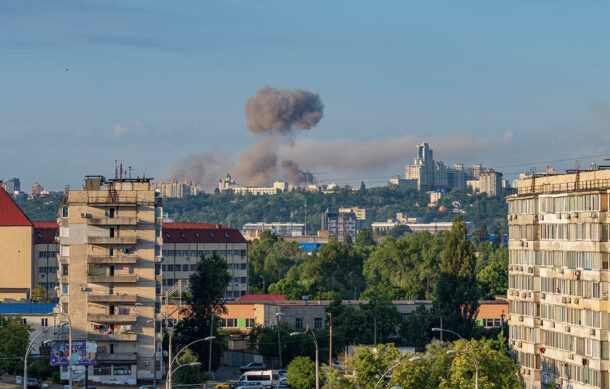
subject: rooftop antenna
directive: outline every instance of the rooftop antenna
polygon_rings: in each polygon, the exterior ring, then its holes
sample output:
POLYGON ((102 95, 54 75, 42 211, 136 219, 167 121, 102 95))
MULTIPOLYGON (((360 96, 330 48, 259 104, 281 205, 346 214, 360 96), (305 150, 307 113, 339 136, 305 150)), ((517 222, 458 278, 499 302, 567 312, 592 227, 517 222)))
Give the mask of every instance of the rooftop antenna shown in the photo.
POLYGON ((130 181, 132 177, 131 171, 132 173, 132 167, 130 166, 128 166, 129 176, 130 181))
POLYGON ((307 236, 307 199, 305 196, 304 211, 304 224, 305 236, 307 236))
POLYGON ((115 181, 118 177, 118 162, 119 161, 115 160, 115 181))
POLYGON ((120 166, 120 181, 124 180, 123 179, 123 166, 121 161, 120 166))

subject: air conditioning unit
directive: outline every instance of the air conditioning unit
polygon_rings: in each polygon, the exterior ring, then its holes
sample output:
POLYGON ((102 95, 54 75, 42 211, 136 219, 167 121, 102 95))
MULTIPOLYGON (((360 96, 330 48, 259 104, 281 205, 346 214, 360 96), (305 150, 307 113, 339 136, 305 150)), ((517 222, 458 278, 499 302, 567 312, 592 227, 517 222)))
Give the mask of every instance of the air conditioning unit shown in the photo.
POLYGON ((525 292, 521 292, 521 298, 526 298, 527 297, 527 293, 525 292))
POLYGON ((578 217, 579 219, 579 213, 574 213, 573 216, 573 218, 577 219, 578 217))
POLYGON ((526 241, 522 242, 525 243, 523 245, 524 247, 528 247, 528 242, 526 241))
POLYGON ((149 365, 149 361, 144 360, 146 361, 143 362, 144 366, 148 366, 149 365))
POLYGON ((555 328, 555 322, 551 322, 550 325, 551 328, 555 328))
POLYGON ((540 326, 542 326, 542 320, 540 319, 535 319, 535 325, 540 326))
POLYGON ((593 218, 597 218, 597 212, 590 212, 590 217, 593 218))
POLYGON ((568 333, 570 332, 570 327, 568 326, 564 326, 564 331, 568 333))
POLYGON ((572 303, 577 304, 579 303, 579 299, 577 298, 572 298, 572 303))
POLYGON ((541 299, 545 299, 546 298, 546 294, 545 293, 541 293, 541 299))
POLYGON ((520 241, 519 245, 522 246, 524 246, 524 241, 520 241))
POLYGON ((516 346, 517 348, 521 348, 522 347, 522 343, 521 341, 517 341, 516 346))
POLYGON ((560 274, 564 274, 564 272, 563 268, 559 268, 561 269, 558 269, 558 273, 560 274))
POLYGON ((562 297, 562 303, 568 303, 570 302, 570 298, 566 297, 562 297))
POLYGON ((532 273, 533 275, 534 271, 534 269, 535 268, 532 267, 528 268, 528 273, 532 273))
POLYGON ((513 215, 511 214, 508 215, 508 219, 510 222, 513 218, 513 215))
POLYGON ((596 333, 595 329, 590 329, 590 335, 595 336, 596 333))
POLYGON ((81 213, 81 217, 84 218, 92 218, 92 215, 87 213, 81 213))
POLYGON ((565 219, 569 219, 567 220, 571 219, 571 215, 570 214, 566 214, 565 217, 565 219))
POLYGON ((534 220, 539 220, 539 215, 538 214, 534 214, 534 220))
POLYGON ((519 315, 519 322, 523 322, 524 320, 524 316, 523 315, 519 315))

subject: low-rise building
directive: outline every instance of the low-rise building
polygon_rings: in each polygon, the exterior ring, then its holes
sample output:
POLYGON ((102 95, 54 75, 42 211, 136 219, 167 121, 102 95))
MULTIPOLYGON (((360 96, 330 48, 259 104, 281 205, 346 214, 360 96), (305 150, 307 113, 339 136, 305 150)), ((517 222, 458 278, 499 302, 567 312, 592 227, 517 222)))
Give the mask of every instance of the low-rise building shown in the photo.
POLYGON ((255 223, 245 223, 242 228, 242 233, 247 240, 258 239, 263 231, 272 231, 276 236, 287 237, 298 237, 304 235, 305 224, 301 223, 283 222, 285 223, 277 222, 268 223, 262 222, 255 223))
POLYGON ((328 236, 334 236, 339 240, 343 240, 346 236, 350 236, 355 243, 356 235, 358 230, 357 225, 357 219, 356 215, 353 211, 349 210, 342 212, 332 212, 326 209, 326 212, 322 214, 321 230, 328 231, 328 236))
POLYGON ((54 339, 54 331, 48 330, 59 325, 63 320, 54 316, 53 310, 57 303, 0 303, 0 316, 7 318, 10 317, 19 317, 26 324, 31 327, 30 340, 37 336, 37 340, 34 344, 30 356, 36 358, 39 354, 39 347, 46 342, 54 339), (41 333, 44 329, 49 331, 41 333))
POLYGON ((223 258, 227 261, 232 278, 231 282, 226 291, 225 297, 230 300, 246 294, 248 289, 248 243, 238 229, 203 223, 163 223, 163 259, 162 263, 163 287, 167 288, 172 286, 181 280, 184 285, 188 285, 190 275, 194 272, 202 255, 207 257, 216 254, 223 258))
POLYGON ((285 192, 289 190, 289 184, 284 181, 275 181, 271 187, 261 187, 241 186, 228 174, 225 178, 220 180, 218 188, 220 192, 228 191, 232 191, 237 194, 241 194, 243 195, 249 193, 255 195, 274 195, 280 193, 285 192))
MULTIPOLYGON (((224 329, 237 329, 243 332, 248 332, 253 326, 258 325, 267 327, 277 325, 278 316, 282 322, 287 323, 297 329, 303 329, 308 326, 313 329, 320 329, 326 327, 326 309, 332 301, 328 300, 286 300, 283 295, 247 295, 226 304, 227 313, 222 315, 222 325, 224 329)), ((478 315, 476 319, 479 324, 486 328, 502 326, 507 319, 508 307, 508 302, 501 300, 493 300, 491 301, 481 301, 478 315)), ((396 300, 392 302, 396 307, 398 312, 405 322, 408 318, 421 304, 429 310, 434 302, 430 300, 396 300)), ((361 304, 367 304, 369 300, 344 300, 342 304, 359 309, 361 304)))
POLYGON ((170 180, 165 182, 161 182, 153 183, 151 185, 153 189, 158 190, 162 197, 175 198, 182 198, 186 196, 193 196, 198 194, 202 192, 200 185, 195 185, 191 179, 187 178, 181 181, 179 181, 174 178, 170 180))

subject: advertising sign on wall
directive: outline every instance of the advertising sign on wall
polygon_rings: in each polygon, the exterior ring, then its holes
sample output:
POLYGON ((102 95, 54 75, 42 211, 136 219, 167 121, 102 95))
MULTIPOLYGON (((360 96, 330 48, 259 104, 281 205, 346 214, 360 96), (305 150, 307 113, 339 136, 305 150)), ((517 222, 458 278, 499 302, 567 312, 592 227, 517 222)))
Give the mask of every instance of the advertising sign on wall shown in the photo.
POLYGON ((63 342, 55 343, 51 348, 51 366, 70 366, 70 355, 72 358, 72 365, 95 365, 97 356, 97 346, 96 342, 92 341, 77 340, 72 342, 72 353, 70 353, 68 342, 63 342))

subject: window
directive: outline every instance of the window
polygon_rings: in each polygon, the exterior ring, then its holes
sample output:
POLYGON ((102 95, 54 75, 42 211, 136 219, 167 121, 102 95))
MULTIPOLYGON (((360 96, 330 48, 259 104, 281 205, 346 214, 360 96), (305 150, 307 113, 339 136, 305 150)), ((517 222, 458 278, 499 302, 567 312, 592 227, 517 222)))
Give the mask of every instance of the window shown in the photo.
POLYGON ((48 318, 42 318, 41 321, 41 326, 44 327, 48 327, 48 318))
POLYGON ((69 285, 67 284, 62 284, 61 287, 61 293, 62 295, 66 295, 69 294, 69 285))
POLYGON ((224 234, 226 239, 229 239, 229 235, 228 232, 225 231, 224 234))
POLYGON ((196 238, 199 239, 200 239, 200 236, 198 232, 196 232, 194 233, 196 238))
POLYGON ((210 231, 209 234, 211 238, 211 239, 215 239, 213 232, 210 231))
POLYGON ((189 271, 189 266, 188 264, 184 264, 183 266, 182 264, 182 271, 189 271))
POLYGON ((224 319, 223 322, 224 320, 223 326, 226 328, 237 328, 237 319, 224 319))
POLYGON ((23 321, 24 324, 27 324, 27 319, 24 318, 23 321))
POLYGON ((114 237, 115 235, 115 229, 114 227, 110 227, 109 232, 109 237, 114 237))
POLYGON ((39 267, 39 274, 41 275, 45 275, 47 270, 47 268, 45 267, 39 267))
POLYGON ((314 318, 314 329, 321 329, 323 326, 322 318, 314 318))
POLYGON ((179 233, 182 238, 185 239, 185 234, 182 232, 179 233))
POLYGON ((166 271, 167 269, 166 270, 166 265, 164 264, 161 265, 162 271, 166 271))
POLYGON ((111 375, 111 366, 109 365, 101 365, 97 366, 93 366, 93 375, 100 376, 107 375, 111 375))
POLYGON ((131 375, 131 365, 113 365, 113 374, 116 375, 131 375))
POLYGON ((196 271, 197 267, 197 265, 193 264, 190 265, 190 270, 192 271, 196 271))
POLYGON ((114 354, 115 345, 112 343, 110 343, 109 346, 109 354, 114 354))
POLYGON ((240 267, 241 267, 242 271, 243 270, 247 269, 247 265, 246 263, 242 263, 240 267))
POLYGON ((168 264, 167 267, 167 271, 174 271, 174 265, 170 264, 168 264))
POLYGON ((255 324, 255 319, 246 319, 246 328, 252 328, 255 324))
POLYGON ((247 283, 247 278, 245 277, 241 277, 241 283, 247 283))
POLYGON ((62 275, 66 275, 70 274, 68 272, 68 264, 62 264, 62 275))
POLYGON ((69 214, 69 210, 68 207, 62 207, 61 210, 61 217, 66 218, 67 218, 69 214))
POLYGON ((303 318, 296 318, 295 321, 295 328, 300 329, 304 328, 303 327, 303 318))
POLYGON ((63 257, 68 257, 69 255, 69 246, 61 246, 60 249, 60 255, 63 257))
POLYGON ((170 238, 170 234, 166 232, 165 235, 165 237, 169 239, 170 238))

